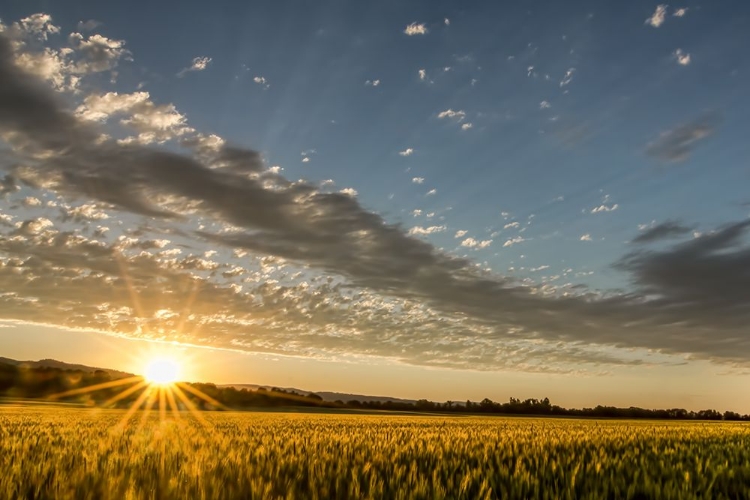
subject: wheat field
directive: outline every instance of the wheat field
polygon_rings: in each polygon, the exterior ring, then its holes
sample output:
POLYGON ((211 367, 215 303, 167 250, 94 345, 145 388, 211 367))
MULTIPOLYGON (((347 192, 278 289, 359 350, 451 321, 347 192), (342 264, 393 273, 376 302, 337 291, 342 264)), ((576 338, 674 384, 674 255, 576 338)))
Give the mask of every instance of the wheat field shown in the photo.
POLYGON ((351 499, 355 498, 428 499, 523 498, 542 499, 694 499, 750 499, 750 424, 475 417, 225 412, 172 414, 43 407, 39 408, 0 408, 0 497, 11 499, 214 499, 351 499))

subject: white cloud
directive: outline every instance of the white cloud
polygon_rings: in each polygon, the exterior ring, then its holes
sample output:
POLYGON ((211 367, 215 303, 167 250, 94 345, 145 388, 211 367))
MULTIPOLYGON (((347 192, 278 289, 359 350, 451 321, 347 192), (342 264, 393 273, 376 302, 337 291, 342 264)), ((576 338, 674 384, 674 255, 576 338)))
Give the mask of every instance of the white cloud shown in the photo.
POLYGON ((266 78, 262 76, 256 76, 252 79, 256 84, 260 85, 265 89, 266 89, 270 88, 270 84, 266 78))
POLYGON ((196 71, 201 71, 205 70, 212 61, 212 58, 203 56, 204 57, 195 57, 192 61, 191 66, 185 68, 180 71, 177 75, 179 77, 183 77, 186 73, 196 71))
POLYGON ((439 226, 435 226, 425 227, 418 226, 411 228, 408 232, 409 235, 427 235, 440 232, 444 232, 447 228, 443 225, 439 226))
POLYGON ((520 226, 520 223, 516 221, 517 222, 512 222, 504 225, 504 229, 517 228, 521 227, 520 226))
POLYGON ((399 152, 398 154, 402 156, 409 156, 413 154, 414 153, 414 149, 410 148, 408 148, 404 150, 399 152))
POLYGON ((447 109, 439 113, 438 116, 439 119, 449 118, 452 119, 456 119, 460 121, 464 120, 466 116, 465 112, 461 110, 455 111, 451 109, 447 109))
POLYGON ((674 17, 684 17, 685 15, 689 9, 687 8, 679 8, 678 10, 677 8, 673 14, 674 17))
POLYGON ((24 32, 33 35, 42 40, 47 40, 47 36, 50 34, 57 34, 60 32, 60 28, 52 24, 52 18, 49 14, 41 13, 37 13, 22 19, 18 23, 14 23, 14 28, 19 29, 24 32))
POLYGON ((412 183, 419 184, 423 184, 425 179, 422 177, 415 177, 412 179, 412 183))
POLYGON ((380 86, 378 85, 382 82, 378 79, 374 80, 366 80, 365 83, 366 86, 375 86, 373 87, 380 86))
POLYGON ((425 35, 428 31, 424 23, 419 23, 413 22, 404 28, 404 33, 409 36, 420 35, 425 35))
POLYGON ((454 238, 461 238, 467 234, 469 232, 466 230, 458 230, 455 234, 454 238))
POLYGON ((547 109, 551 108, 551 104, 548 101, 544 100, 540 102, 539 107, 540 110, 547 109))
POLYGON ((559 87, 563 87, 571 83, 575 69, 575 68, 570 67, 566 72, 564 76, 560 82, 559 87))
POLYGON ((319 184, 322 186, 332 186, 336 183, 331 179, 328 179, 323 181, 319 184))
POLYGON ((425 80, 427 79, 427 73, 425 69, 419 69, 418 72, 420 80, 424 81, 425 80))
POLYGON ((417 217, 421 215, 422 214, 422 210, 420 209, 415 209, 412 211, 412 215, 415 217, 417 217))
POLYGON ((655 28, 660 27, 664 22, 667 11, 667 4, 662 4, 657 6, 652 16, 651 16, 645 20, 645 24, 647 24, 655 28))
POLYGON ((585 241, 589 242, 592 241, 591 235, 587 233, 585 234, 584 234, 578 239, 581 241, 585 241))
POLYGON ((358 193, 355 189, 351 188, 345 188, 341 190, 340 189, 340 193, 353 197, 357 196, 359 194, 358 193))
POLYGON ((503 247, 510 247, 518 243, 520 243, 526 241, 523 237, 519 236, 517 236, 506 240, 506 241, 503 245, 503 247))
POLYGON ((678 48, 673 54, 674 58, 677 60, 678 64, 685 66, 689 65, 691 62, 691 57, 689 53, 684 52, 678 48))
POLYGON ((492 243, 493 240, 487 240, 479 241, 471 237, 466 239, 461 242, 461 246, 471 248, 481 249, 489 247, 492 243))
POLYGON ((106 71, 116 67, 120 59, 129 55, 129 52, 124 48, 125 42, 121 40, 113 40, 98 34, 90 35, 87 40, 79 33, 72 33, 68 38, 69 42, 73 47, 82 57, 79 61, 75 63, 74 72, 81 74, 86 74, 106 71))
POLYGON ((431 189, 431 190, 427 192, 425 196, 429 196, 434 195, 438 192, 437 191, 436 189, 431 189))
POLYGON ((608 206, 603 204, 599 206, 594 208, 589 212, 592 214, 606 212, 611 212, 616 210, 620 207, 619 206, 618 204, 614 204, 610 206, 608 206))
POLYGON ((444 24, 447 26, 449 26, 451 23, 449 18, 445 18, 444 20, 444 24))
POLYGON ((310 162, 310 158, 306 156, 304 157, 303 157, 301 161, 303 162, 301 163, 306 163, 310 162))
POLYGON ((473 126, 473 124, 469 122, 468 123, 464 123, 461 127, 462 130, 468 130, 472 128, 473 126))
POLYGON ((534 268, 532 268, 528 269, 532 272, 537 272, 543 270, 549 269, 550 266, 548 265, 541 265, 541 266, 534 268))
POLYGON ((138 132, 137 136, 119 140, 123 145, 137 142, 141 144, 162 143, 195 131, 188 126, 186 117, 178 111, 173 104, 155 105, 150 99, 149 92, 136 92, 129 94, 119 94, 115 92, 110 92, 105 94, 92 94, 86 97, 83 102, 76 110, 76 115, 85 120, 103 122, 109 119, 112 115, 123 114, 128 116, 120 120, 121 124, 138 132))

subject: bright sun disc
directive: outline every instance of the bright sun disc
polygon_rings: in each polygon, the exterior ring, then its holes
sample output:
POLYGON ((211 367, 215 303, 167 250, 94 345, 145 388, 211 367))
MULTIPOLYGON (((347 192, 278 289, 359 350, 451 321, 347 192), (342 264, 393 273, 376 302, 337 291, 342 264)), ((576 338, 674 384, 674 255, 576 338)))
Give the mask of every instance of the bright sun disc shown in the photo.
POLYGON ((162 385, 170 384, 176 382, 179 376, 179 365, 171 359, 160 358, 152 360, 146 365, 145 372, 145 377, 150 383, 162 385))

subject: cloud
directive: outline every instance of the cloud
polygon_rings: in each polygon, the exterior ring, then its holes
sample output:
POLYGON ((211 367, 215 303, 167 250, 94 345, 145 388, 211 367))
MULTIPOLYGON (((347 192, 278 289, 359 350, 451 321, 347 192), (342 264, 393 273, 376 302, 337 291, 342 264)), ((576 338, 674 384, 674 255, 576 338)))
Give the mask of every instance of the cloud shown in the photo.
POLYGON ((693 121, 680 125, 673 129, 662 132, 658 138, 647 145, 646 153, 650 156, 664 162, 682 162, 688 158, 700 141, 705 139, 714 133, 719 123, 719 117, 715 114, 706 114, 693 121))
POLYGON ((551 104, 547 101, 541 101, 539 104, 539 109, 542 110, 551 108, 551 104))
POLYGON ((463 121, 466 117, 466 113, 462 110, 455 111, 452 109, 448 109, 439 113, 438 116, 439 119, 444 119, 446 118, 451 119, 455 119, 459 121, 463 121))
POLYGON ((426 27, 424 23, 418 23, 414 22, 408 25, 407 25, 403 32, 409 36, 420 35, 424 35, 428 33, 428 29, 426 27))
POLYGON ((591 209, 590 213, 593 214, 607 212, 611 212, 616 210, 620 207, 619 206, 618 204, 614 204, 610 206, 608 206, 604 204, 603 204, 599 206, 592 209, 591 209))
MULTIPOLYGON (((561 373, 605 365, 641 364, 638 348, 750 366, 748 274, 750 250, 744 243, 749 222, 735 223, 660 252, 637 252, 618 263, 618 269, 633 281, 629 292, 570 294, 549 284, 539 286, 483 271, 474 262, 443 251, 362 206, 351 193, 321 192, 316 184, 289 180, 267 168, 258 152, 224 144, 205 151, 174 144, 163 148, 102 138, 102 123, 77 116, 50 86, 18 67, 8 41, 0 34, 0 132, 18 160, 0 164, 18 182, 56 198, 107 207, 108 225, 130 231, 123 241, 114 229, 93 239, 85 218, 65 224, 81 224, 76 230, 54 222, 54 211, 39 217, 14 220, 0 232, 0 318, 76 328, 89 328, 139 338, 159 338, 248 351, 304 356, 375 355, 410 364, 486 370, 510 369, 561 373), (240 262, 217 262, 203 257, 209 247, 240 262), (177 249, 162 233, 175 234, 186 245, 177 249), (158 310, 178 312, 173 321, 158 310), (146 228, 131 227, 134 220, 143 220, 146 228), (190 315, 182 315, 191 296, 190 315), (234 277, 236 266, 247 270, 234 277)), ((177 140, 185 143, 198 132, 187 132, 177 140)))
POLYGON ((418 71, 419 79, 423 81, 427 79, 427 73, 425 69, 419 69, 418 71))
POLYGON ((380 85, 381 81, 378 79, 374 80, 366 80, 365 83, 366 86, 373 86, 375 87, 380 85))
POLYGON ((270 84, 265 77, 261 76, 256 76, 253 78, 253 82, 263 87, 265 91, 266 90, 269 89, 271 85, 270 84))
POLYGON ((414 149, 410 148, 408 148, 404 150, 399 152, 398 154, 405 157, 407 156, 411 156, 414 152, 414 149))
POLYGON ((650 17, 645 20, 645 24, 647 24, 655 28, 659 27, 664 23, 668 5, 663 4, 659 4, 654 12, 650 17))
POLYGON ((689 9, 687 8, 679 8, 675 10, 673 14, 674 17, 684 17, 689 9))
POLYGON ((506 241, 503 245, 503 247, 508 248, 506 247, 511 247, 516 244, 526 241, 527 240, 520 236, 516 236, 507 240, 506 241))
POLYGON ((422 177, 415 177, 412 179, 412 183, 419 184, 423 184, 425 179, 422 177))
POLYGON ((11 27, 13 29, 21 32, 25 34, 31 35, 41 40, 47 40, 49 35, 59 34, 60 28, 52 24, 52 18, 49 14, 41 13, 36 13, 22 19, 11 27))
POLYGON ((521 227, 520 226, 520 223, 516 221, 514 222, 508 223, 504 225, 504 229, 517 228, 521 227))
POLYGON ((581 241, 585 241, 589 242, 592 241, 592 238, 590 234, 586 233, 587 234, 583 234, 579 239, 581 241))
POLYGON ((85 21, 78 21, 77 28, 79 32, 86 31, 92 31, 101 26, 101 22, 91 19, 85 21))
POLYGON ((559 84, 560 88, 568 85, 572 82, 573 78, 573 75, 577 68, 571 67, 566 72, 559 84))
POLYGON ((437 190, 433 188, 434 189, 429 190, 425 195, 426 196, 431 196, 436 194, 437 192, 437 190))
POLYGON ((87 38, 79 33, 72 33, 68 38, 70 45, 83 57, 75 64, 74 71, 77 73, 92 73, 101 72, 113 69, 118 65, 120 59, 129 56, 129 51, 124 48, 125 42, 121 40, 113 40, 98 34, 91 35, 87 38))
POLYGON ((462 130, 468 130, 472 128, 473 128, 473 124, 469 122, 462 124, 461 127, 462 130))
POLYGON ((442 232, 444 232, 447 228, 443 225, 439 226, 434 226, 426 227, 416 226, 411 228, 408 232, 409 235, 427 235, 442 232))
POLYGON ((486 248, 490 246, 493 240, 487 240, 479 241, 472 238, 467 238, 461 242, 461 246, 471 248, 482 249, 486 248))
POLYGON ((689 53, 684 52, 678 48, 673 54, 673 56, 677 61, 679 65, 686 66, 691 63, 691 57, 689 53))
POLYGON ((669 238, 678 237, 691 232, 693 230, 691 227, 683 226, 677 222, 669 220, 655 226, 647 228, 644 232, 632 240, 633 243, 648 243, 669 238))
POLYGON ((192 64, 178 72, 177 76, 181 78, 182 77, 189 72, 205 71, 209 65, 212 61, 212 58, 204 56, 202 57, 196 57, 192 60, 192 64))
POLYGON ((341 190, 340 189, 340 193, 350 197, 356 197, 358 194, 357 190, 356 190, 352 188, 345 188, 341 190))
POLYGON ((455 234, 454 238, 459 239, 457 238, 461 238, 464 236, 469 232, 465 230, 458 230, 455 234))

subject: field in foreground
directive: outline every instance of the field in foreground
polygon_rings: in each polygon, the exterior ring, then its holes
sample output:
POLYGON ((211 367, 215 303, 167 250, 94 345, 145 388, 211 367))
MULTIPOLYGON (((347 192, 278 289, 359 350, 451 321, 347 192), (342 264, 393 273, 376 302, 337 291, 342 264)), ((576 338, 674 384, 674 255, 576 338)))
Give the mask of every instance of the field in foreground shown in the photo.
POLYGON ((120 499, 215 498, 309 498, 332 499, 375 498, 409 499, 460 498, 541 498, 558 499, 651 498, 670 499, 713 498, 750 499, 750 424, 447 417, 385 416, 300 414, 216 413, 169 415, 135 413, 123 422, 125 411, 54 408, 0 408, 0 498, 120 499))

